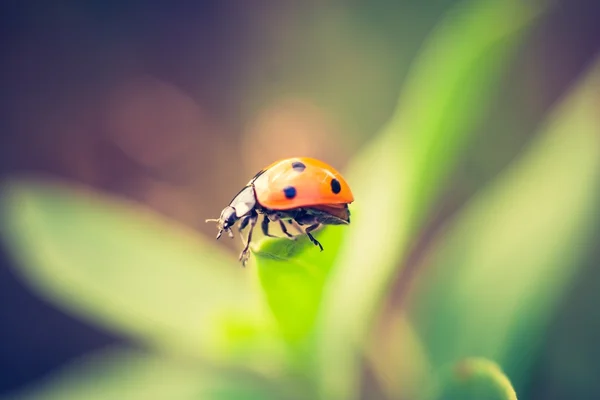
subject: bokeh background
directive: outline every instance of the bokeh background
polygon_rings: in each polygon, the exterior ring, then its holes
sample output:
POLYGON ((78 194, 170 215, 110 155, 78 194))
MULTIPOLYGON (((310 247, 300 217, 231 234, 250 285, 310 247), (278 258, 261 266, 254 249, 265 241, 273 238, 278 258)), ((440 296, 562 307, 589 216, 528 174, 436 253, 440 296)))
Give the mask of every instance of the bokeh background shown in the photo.
MULTIPOLYGON (((139 201, 212 239, 216 229, 203 220, 215 217, 253 173, 276 159, 297 155, 318 157, 341 169, 381 129, 395 109, 398 94, 413 59, 438 20, 458 1, 257 1, 223 0, 173 4, 133 2, 3 1, 0 5, 0 34, 2 61, 0 68, 0 173, 29 172, 59 176, 139 201)), ((536 25, 505 74, 501 90, 481 130, 464 153, 428 227, 432 232, 518 156, 544 115, 568 89, 600 51, 600 2, 592 0, 560 0, 536 25)), ((10 258, 2 253, 0 273, 0 395, 29 386, 79 356, 127 339, 74 317, 40 298, 14 274, 10 258)), ((595 381, 600 371, 600 312, 597 306, 600 292, 599 246, 582 260, 581 272, 543 339, 543 350, 525 396, 534 399, 568 399, 573 387, 583 387, 587 398, 600 398, 600 385, 595 381)), ((237 241, 221 240, 234 253, 240 249, 237 241)), ((401 281, 392 294, 401 299, 405 281, 401 281)), ((427 248, 427 230, 423 235, 423 248, 427 248)))

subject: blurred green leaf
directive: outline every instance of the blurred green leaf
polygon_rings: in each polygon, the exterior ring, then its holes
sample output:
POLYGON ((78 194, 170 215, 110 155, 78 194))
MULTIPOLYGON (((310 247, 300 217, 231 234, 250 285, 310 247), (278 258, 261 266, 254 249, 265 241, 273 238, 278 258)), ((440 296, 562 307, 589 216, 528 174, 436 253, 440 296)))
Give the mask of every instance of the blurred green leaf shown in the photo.
POLYGON ((388 399, 424 399, 429 391, 424 389, 435 385, 434 377, 431 373, 431 367, 423 344, 410 323, 405 313, 390 313, 380 324, 377 328, 371 331, 370 344, 366 354, 375 379, 388 399))
POLYGON ((275 324, 259 296, 250 275, 231 257, 217 247, 204 242, 200 236, 138 205, 66 184, 23 179, 5 184, 0 205, 4 223, 2 232, 7 248, 18 262, 22 275, 40 294, 64 308, 88 320, 169 350, 220 360, 251 360, 254 367, 269 368, 281 361, 283 342, 279 340, 275 324))
POLYGON ((511 1, 473 1, 462 3, 440 24, 427 41, 421 54, 413 66, 395 113, 382 133, 360 157, 354 160, 347 176, 356 197, 355 216, 342 244, 338 258, 327 283, 316 336, 319 340, 315 364, 323 398, 351 399, 357 395, 358 354, 368 328, 407 248, 421 225, 447 175, 457 162, 465 145, 490 106, 501 77, 526 30, 541 12, 532 2, 511 1))
POLYGON ((441 379, 441 391, 435 397, 437 400, 517 400, 517 395, 509 380, 497 364, 485 359, 477 358, 473 358, 463 360, 452 367, 444 370, 441 379))
POLYGON ((331 265, 336 257, 341 238, 341 231, 348 227, 337 227, 326 231, 317 231, 314 235, 322 244, 324 248, 322 252, 304 236, 299 237, 295 240, 266 238, 261 241, 255 251, 257 271, 267 301, 276 319, 285 338, 293 345, 302 345, 314 326, 315 319, 321 300, 322 291, 331 265))
POLYGON ((192 399, 220 400, 281 399, 279 388, 270 388, 263 381, 232 371, 212 369, 166 357, 162 357, 138 351, 122 349, 111 349, 81 358, 36 384, 5 399, 8 400, 86 400, 125 399, 129 400, 166 399, 175 399, 179 400, 192 399))
POLYGON ((528 371, 536 357, 538 347, 544 339, 544 330, 580 267, 580 258, 595 244, 590 233, 598 220, 598 203, 600 199, 600 118, 598 111, 600 100, 600 59, 591 72, 552 113, 542 132, 524 155, 516 162, 489 188, 476 197, 444 235, 442 245, 433 256, 419 278, 413 299, 412 318, 425 342, 434 365, 440 365, 466 356, 477 355, 497 360, 513 379, 513 385, 519 390, 526 383, 528 371))

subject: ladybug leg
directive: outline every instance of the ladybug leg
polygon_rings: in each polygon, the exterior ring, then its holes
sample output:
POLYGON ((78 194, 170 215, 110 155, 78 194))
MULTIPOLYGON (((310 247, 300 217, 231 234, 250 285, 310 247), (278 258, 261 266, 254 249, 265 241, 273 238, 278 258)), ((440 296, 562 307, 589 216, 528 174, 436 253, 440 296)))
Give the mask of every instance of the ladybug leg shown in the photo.
POLYGON ((294 238, 294 236, 288 232, 288 231, 282 220, 280 218, 279 223, 283 233, 288 237, 290 238, 294 238))
POLYGON ((247 216, 242 217, 240 221, 238 229, 240 233, 244 230, 250 221, 251 216, 249 215, 245 215, 247 216))
POLYGON ((249 226, 249 230, 246 242, 244 248, 240 254, 239 259, 242 263, 244 267, 249 257, 249 247, 252 237, 253 230, 256 224, 258 219, 258 214, 254 213, 248 216, 249 226))
POLYGON ((318 240, 316 240, 310 232, 320 227, 320 224, 318 223, 311 225, 305 229, 305 232, 313 244, 319 246, 320 250, 323 251, 323 247, 318 240))
MULTIPOLYGON (((261 224, 261 228, 264 235, 268 237, 278 238, 282 238, 279 236, 277 236, 269 233, 269 223, 271 222, 270 218, 267 217, 269 216, 265 216, 261 224)), ((283 232, 286 236, 290 238, 294 238, 287 230, 281 219, 277 219, 283 232)))
POLYGON ((297 221, 293 220, 289 220, 290 225, 291 225, 301 234, 305 234, 305 232, 297 221))
POLYGON ((270 219, 265 215, 261 224, 261 228, 264 235, 268 237, 278 238, 278 236, 273 235, 269 233, 269 227, 270 219))

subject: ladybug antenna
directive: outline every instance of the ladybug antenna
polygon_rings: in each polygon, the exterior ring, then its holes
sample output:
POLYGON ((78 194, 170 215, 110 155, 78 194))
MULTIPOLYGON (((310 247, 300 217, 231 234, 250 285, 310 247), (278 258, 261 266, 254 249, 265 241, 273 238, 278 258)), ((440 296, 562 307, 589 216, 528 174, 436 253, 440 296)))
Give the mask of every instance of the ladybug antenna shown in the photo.
MULTIPOLYGON (((221 219, 206 219, 205 221, 206 223, 211 222, 221 223, 221 219)), ((219 229, 218 233, 216 237, 217 241, 220 238, 223 232, 223 229, 219 229)), ((220 225, 219 226, 220 228, 220 225)))

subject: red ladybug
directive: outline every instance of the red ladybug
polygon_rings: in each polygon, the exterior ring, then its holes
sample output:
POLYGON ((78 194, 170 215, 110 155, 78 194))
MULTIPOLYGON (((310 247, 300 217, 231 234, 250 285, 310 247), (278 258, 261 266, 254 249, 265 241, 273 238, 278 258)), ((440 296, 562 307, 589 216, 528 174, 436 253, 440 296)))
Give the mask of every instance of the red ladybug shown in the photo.
POLYGON ((222 211, 219 219, 209 219, 205 222, 217 222, 218 233, 216 238, 219 239, 224 231, 233 238, 231 228, 239 219, 239 232, 250 225, 247 240, 239 258, 244 267, 249 256, 249 248, 253 230, 258 220, 259 214, 265 214, 261 226, 263 232, 266 236, 277 237, 269 233, 269 223, 277 221, 285 235, 293 238, 282 221, 286 220, 303 234, 307 235, 313 244, 323 249, 322 245, 310 233, 323 225, 350 224, 350 213, 348 207, 354 200, 350 187, 338 171, 324 162, 312 158, 298 157, 278 161, 259 171, 222 211))

